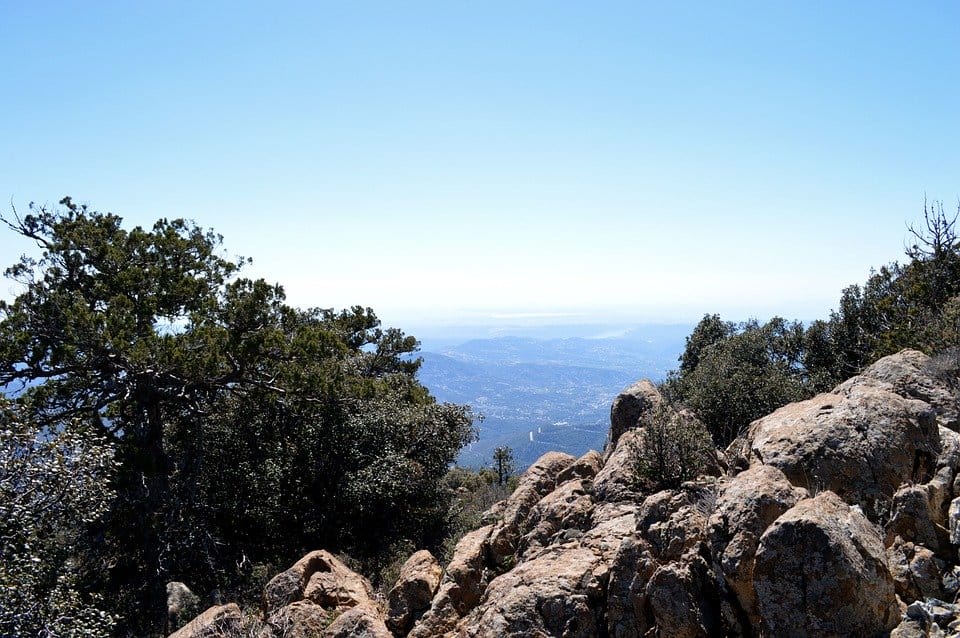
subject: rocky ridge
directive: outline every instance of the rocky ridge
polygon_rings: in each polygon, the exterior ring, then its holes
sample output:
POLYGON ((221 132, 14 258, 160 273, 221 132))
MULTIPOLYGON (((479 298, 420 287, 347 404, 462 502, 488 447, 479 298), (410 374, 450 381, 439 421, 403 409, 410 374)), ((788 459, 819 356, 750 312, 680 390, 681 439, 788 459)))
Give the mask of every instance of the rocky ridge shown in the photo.
MULTIPOLYGON (((268 583, 259 638, 364 636, 506 638, 561 636, 567 638, 665 636, 960 636, 958 547, 960 540, 960 386, 955 367, 940 367, 920 352, 907 350, 883 359, 830 392, 785 407, 757 421, 723 453, 705 475, 674 490, 644 493, 635 487, 630 470, 641 417, 661 401, 652 385, 640 382, 627 390, 612 405, 612 440, 604 457, 593 451, 578 459, 563 453, 547 453, 526 471, 514 493, 487 513, 489 524, 463 536, 444 571, 427 552, 417 552, 408 560, 385 605, 376 605, 369 584, 326 552, 313 552, 268 583)), ((231 604, 206 611, 172 636, 243 636, 240 610, 231 604)))

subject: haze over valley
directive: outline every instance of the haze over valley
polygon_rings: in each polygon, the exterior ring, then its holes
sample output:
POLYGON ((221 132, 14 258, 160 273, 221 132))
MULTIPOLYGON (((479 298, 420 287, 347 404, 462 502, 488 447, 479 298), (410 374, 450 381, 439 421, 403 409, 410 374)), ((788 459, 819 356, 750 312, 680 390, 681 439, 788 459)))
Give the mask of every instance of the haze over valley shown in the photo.
POLYGON ((506 445, 513 449, 518 469, 524 469, 546 451, 559 450, 577 456, 591 449, 602 450, 608 432, 610 402, 624 387, 643 377, 659 382, 675 365, 692 326, 683 324, 669 325, 648 324, 632 326, 588 325, 518 326, 489 329, 482 335, 482 329, 460 331, 459 336, 424 337, 419 379, 441 401, 469 404, 482 419, 476 419, 480 439, 462 449, 457 463, 474 468, 490 464, 494 448, 506 445))

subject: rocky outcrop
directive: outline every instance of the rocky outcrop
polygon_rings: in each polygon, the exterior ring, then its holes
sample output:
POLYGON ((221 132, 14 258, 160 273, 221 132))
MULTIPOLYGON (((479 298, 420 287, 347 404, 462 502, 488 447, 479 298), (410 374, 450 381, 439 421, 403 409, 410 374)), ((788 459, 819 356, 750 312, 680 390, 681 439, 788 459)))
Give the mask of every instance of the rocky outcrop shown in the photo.
POLYGON ((325 638, 343 638, 365 636, 388 638, 392 635, 387 629, 378 606, 374 600, 372 587, 366 579, 354 572, 329 552, 318 550, 308 554, 268 582, 264 590, 264 611, 263 626, 257 638, 311 638, 319 635, 325 638))
MULTIPOLYGON (((547 453, 522 476, 514 494, 484 515, 486 525, 462 537, 443 573, 423 552, 412 556, 390 596, 390 626, 396 636, 419 638, 547 637, 742 636, 915 636, 960 635, 960 608, 949 602, 960 593, 960 436, 956 432, 960 404, 955 371, 946 371, 918 352, 905 351, 882 360, 829 393, 785 407, 757 421, 726 452, 725 475, 708 463, 702 476, 677 488, 648 494, 631 475, 642 415, 660 399, 651 384, 636 384, 620 396, 612 409, 611 442, 604 458, 594 452, 577 459, 560 453, 547 453)), ((265 589, 267 619, 300 617, 302 625, 328 623, 319 636, 387 635, 366 583, 324 552, 313 552, 273 580, 265 589)))
POLYGON ((608 451, 613 450, 616 446, 621 435, 625 432, 639 427, 642 418, 661 404, 663 400, 655 385, 648 380, 644 379, 632 385, 620 393, 614 400, 611 407, 610 428, 608 443, 608 451))
POLYGON ((847 393, 823 394, 806 401, 788 405, 752 424, 747 435, 752 465, 769 465, 782 471, 792 483, 815 491, 830 490, 851 501, 871 506, 879 499, 889 499, 901 485, 910 481, 923 482, 930 479, 940 448, 939 434, 934 411, 927 403, 897 395, 883 388, 870 385, 853 385, 847 393))
POLYGON ((430 606, 439 584, 443 569, 429 551, 422 550, 411 555, 401 568, 398 580, 388 594, 387 626, 395 635, 406 636, 413 624, 430 606))

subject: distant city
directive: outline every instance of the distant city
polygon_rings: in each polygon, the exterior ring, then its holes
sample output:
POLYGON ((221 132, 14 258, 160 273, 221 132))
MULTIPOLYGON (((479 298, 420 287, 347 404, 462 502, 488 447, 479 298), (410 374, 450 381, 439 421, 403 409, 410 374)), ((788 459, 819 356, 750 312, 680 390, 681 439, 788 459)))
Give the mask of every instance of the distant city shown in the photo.
POLYGON ((560 450, 577 456, 592 448, 602 452, 609 424, 610 403, 621 390, 642 377, 660 382, 673 367, 693 326, 647 324, 630 326, 586 325, 521 326, 490 329, 450 328, 443 334, 421 337, 423 363, 418 377, 439 400, 470 404, 478 418, 479 440, 463 449, 457 463, 474 468, 490 465, 494 448, 505 445, 513 449, 518 471, 524 469, 546 451, 560 450))

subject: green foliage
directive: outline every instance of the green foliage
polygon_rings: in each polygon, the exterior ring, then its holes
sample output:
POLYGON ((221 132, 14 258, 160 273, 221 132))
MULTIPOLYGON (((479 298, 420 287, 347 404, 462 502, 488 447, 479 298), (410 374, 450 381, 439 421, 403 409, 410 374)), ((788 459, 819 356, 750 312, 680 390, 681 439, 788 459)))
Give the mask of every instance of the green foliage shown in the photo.
POLYGON ((123 228, 119 216, 94 212, 65 198, 59 211, 32 207, 29 214, 6 222, 13 231, 34 241, 43 252, 39 259, 23 258, 6 272, 24 287, 13 303, 0 303, 0 384, 23 392, 19 403, 44 427, 78 417, 115 446, 119 465, 115 483, 117 493, 94 545, 96 562, 108 565, 89 586, 98 588, 125 618, 121 630, 145 636, 163 624, 165 581, 182 579, 198 591, 248 592, 255 564, 287 564, 304 552, 321 546, 372 561, 393 544, 409 538, 419 547, 442 542, 449 496, 438 484, 461 446, 474 436, 468 408, 437 403, 417 380, 416 340, 395 329, 383 329, 373 311, 359 307, 341 311, 290 308, 280 286, 236 277, 241 265, 221 258, 220 237, 183 220, 159 220, 151 230, 123 228))
POLYGON ((80 421, 69 421, 44 429, 24 417, 16 407, 0 397, 0 582, 0 636, 74 637, 110 635, 114 621, 99 598, 81 590, 81 555, 85 530, 105 513, 113 496, 109 483, 114 468, 113 451, 108 443, 80 421))
POLYGON ((510 496, 517 485, 517 477, 512 476, 503 484, 499 483, 496 473, 487 468, 477 471, 453 466, 447 473, 443 480, 443 485, 452 498, 447 514, 448 518, 447 535, 440 548, 439 559, 443 564, 449 563, 457 542, 467 533, 483 525, 483 514, 498 502, 510 496))
MULTIPOLYGON (((717 446, 725 447, 752 421, 787 403, 807 397, 810 393, 806 372, 802 364, 804 331, 799 323, 774 318, 762 326, 753 320, 740 325, 724 324, 726 335, 704 346, 688 339, 688 346, 697 345, 696 366, 671 375, 663 388, 669 398, 690 408, 702 420, 717 446)), ((719 325, 719 317, 705 316, 700 325, 719 325)))
POLYGON ((701 422, 688 412, 679 412, 669 405, 661 404, 644 418, 638 441, 632 448, 632 468, 637 486, 645 490, 658 490, 678 487, 685 481, 691 480, 701 473, 714 451, 710 434, 701 422))
POLYGON ((496 473, 497 479, 497 483, 502 486, 507 483, 508 479, 515 473, 515 467, 513 451, 509 446, 499 446, 494 450, 493 457, 493 468, 496 473))

